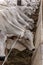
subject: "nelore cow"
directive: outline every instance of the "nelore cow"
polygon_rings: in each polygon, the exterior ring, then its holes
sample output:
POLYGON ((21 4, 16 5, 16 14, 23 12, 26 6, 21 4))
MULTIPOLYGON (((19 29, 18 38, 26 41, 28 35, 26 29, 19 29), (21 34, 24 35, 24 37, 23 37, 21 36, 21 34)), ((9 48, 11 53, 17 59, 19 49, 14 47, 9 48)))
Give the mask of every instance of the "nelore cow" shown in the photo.
POLYGON ((26 48, 27 48, 32 51, 36 50, 35 49, 35 45, 34 47, 33 40, 34 36, 33 31, 31 31, 34 27, 34 20, 28 16, 26 15, 29 14, 30 16, 35 13, 36 9, 38 9, 38 6, 40 2, 40 0, 12 0, 14 1, 10 0, 5 0, 7 1, 2 0, 0 4, 1 5, 0 8, 1 8, 0 11, 0 59, 5 58, 6 54, 5 56, 5 51, 6 45, 7 44, 6 41, 6 39, 7 41, 9 37, 10 39, 13 35, 14 37, 13 41, 11 38, 10 40, 14 42, 10 42, 12 43, 10 44, 15 43, 15 37, 19 38, 18 39, 16 43, 13 47, 14 48, 15 48, 21 51, 25 49, 26 48), (2 7, 2 5, 3 5, 3 6, 2 7), (13 6, 12 7, 12 5, 13 5, 13 6), (26 13, 26 14, 25 15, 25 13, 26 13))

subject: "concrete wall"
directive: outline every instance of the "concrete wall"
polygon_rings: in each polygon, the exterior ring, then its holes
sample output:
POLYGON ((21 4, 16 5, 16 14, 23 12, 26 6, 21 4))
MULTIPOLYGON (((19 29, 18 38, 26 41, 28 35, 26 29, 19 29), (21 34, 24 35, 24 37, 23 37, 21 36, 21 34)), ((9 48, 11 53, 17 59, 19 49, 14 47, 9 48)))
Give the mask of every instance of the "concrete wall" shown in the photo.
POLYGON ((40 46, 39 46, 34 56, 32 63, 32 65, 42 65, 42 64, 41 61, 42 63, 41 59, 40 50, 40 46))
POLYGON ((36 49, 33 55, 32 60, 32 65, 42 65, 41 62, 41 46, 40 48, 41 44, 41 25, 42 27, 41 20, 41 10, 40 8, 39 19, 37 25, 37 29, 35 39, 35 45, 36 49))

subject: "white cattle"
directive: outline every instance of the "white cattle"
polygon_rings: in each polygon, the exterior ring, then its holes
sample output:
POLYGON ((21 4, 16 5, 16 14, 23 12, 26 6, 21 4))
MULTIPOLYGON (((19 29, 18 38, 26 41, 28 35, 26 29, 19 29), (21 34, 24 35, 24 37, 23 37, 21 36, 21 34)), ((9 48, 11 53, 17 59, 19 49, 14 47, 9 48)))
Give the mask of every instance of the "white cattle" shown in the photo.
MULTIPOLYGON (((21 51, 25 49, 28 48, 29 50, 33 51, 35 48, 34 44, 33 44, 33 38, 34 38, 34 36, 33 33, 30 30, 32 30, 34 28, 34 20, 28 17, 25 13, 30 14, 30 15, 36 11, 37 8, 39 6, 36 4, 37 2, 35 0, 34 1, 32 0, 30 1, 30 0, 28 0, 26 1, 26 0, 21 0, 21 5, 23 5, 23 7, 21 6, 20 8, 19 6, 14 6, 14 5, 17 5, 17 0, 14 0, 12 1, 12 0, 2 0, 2 1, 0 1, 1 3, 0 3, 2 6, 3 2, 8 3, 6 4, 8 7, 6 7, 1 10, 0 10, 0 56, 5 56, 5 53, 4 52, 5 52, 5 46, 6 44, 5 43, 7 39, 7 37, 9 37, 10 36, 11 37, 11 36, 17 36, 18 37, 19 35, 20 39, 18 38, 18 41, 17 41, 16 45, 13 47, 21 51), (13 5, 13 6, 10 7, 9 5, 13 5), (30 6, 28 4, 30 4, 30 6), (19 45, 21 46, 19 47, 19 45), (20 42, 17 42, 20 41, 20 42), (21 43, 19 44, 19 43, 21 43), (21 50, 21 49, 23 49, 21 50), (28 6, 27 5, 28 5, 28 6), (2 51, 3 50, 3 51, 2 51), (1 53, 2 52, 2 53, 1 53)), ((15 43, 15 41, 13 43, 15 43)), ((39 3, 39 2, 38 2, 39 3)), ((12 44, 12 43, 11 43, 12 44)))

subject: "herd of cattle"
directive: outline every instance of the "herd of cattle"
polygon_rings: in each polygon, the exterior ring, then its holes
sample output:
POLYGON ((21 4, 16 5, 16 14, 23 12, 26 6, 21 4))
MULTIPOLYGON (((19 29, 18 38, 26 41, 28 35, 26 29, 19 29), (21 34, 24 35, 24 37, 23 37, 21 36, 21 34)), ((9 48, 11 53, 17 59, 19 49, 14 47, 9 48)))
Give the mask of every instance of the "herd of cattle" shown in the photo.
MULTIPOLYGON (((1 57, 5 56, 5 52, 4 54, 6 45, 5 43, 8 38, 8 37, 12 37, 12 36, 16 37, 18 44, 19 43, 30 50, 33 51, 35 50, 35 47, 33 41, 34 36, 33 31, 30 30, 33 30, 35 21, 33 21, 35 20, 29 17, 30 16, 35 13, 38 8, 39 4, 40 4, 40 0, 0 0, 0 5, 5 7, 2 9, 0 9, 0 57, 3 56, 1 57), (29 16, 28 17, 28 15, 29 15, 29 16), (18 38, 19 39, 17 39, 17 38, 18 38)), ((15 41, 14 39, 14 43, 15 45, 15 41)), ((17 44, 17 43, 16 42, 16 44, 17 44)))

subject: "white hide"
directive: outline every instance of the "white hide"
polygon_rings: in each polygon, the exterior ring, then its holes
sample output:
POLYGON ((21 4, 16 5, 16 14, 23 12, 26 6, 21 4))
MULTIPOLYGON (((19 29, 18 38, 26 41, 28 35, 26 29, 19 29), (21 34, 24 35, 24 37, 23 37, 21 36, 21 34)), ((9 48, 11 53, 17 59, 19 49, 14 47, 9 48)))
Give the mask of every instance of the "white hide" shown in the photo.
MULTIPOLYGON (((21 26, 21 29, 19 25, 15 25, 15 22, 14 25, 12 21, 11 21, 9 17, 11 17, 8 12, 9 12, 8 10, 7 13, 6 13, 8 17, 9 18, 7 18, 5 14, 6 10, 2 10, 4 11, 1 11, 0 16, 1 14, 0 18, 2 19, 2 21, 0 20, 0 25, 5 28, 5 29, 6 34, 10 33, 8 34, 13 34, 15 36, 19 36, 23 37, 23 35, 25 39, 25 37, 24 32, 25 34, 25 28, 22 28, 21 26), (8 16, 8 15, 9 15, 10 16, 8 16)), ((33 40, 33 37, 32 39, 33 36, 31 38, 31 34, 33 33, 29 32, 29 31, 30 30, 26 31, 26 38, 28 38, 29 39, 30 37, 30 41, 31 45, 30 45, 32 49, 31 50, 33 49, 34 45, 32 44, 33 40), (28 34, 29 34, 29 35, 28 36, 28 34), (32 47, 32 45, 33 45, 33 46, 32 47)), ((34 21, 31 19, 29 17, 29 19, 28 18, 25 14, 23 15, 22 16, 24 17, 28 19, 28 20, 30 19, 30 21, 34 21)), ((11 16, 13 17, 14 16, 16 15, 11 16)), ((5 30, 3 29, 2 27, 3 31, 5 30)), ((18 18, 19 17, 21 16, 18 16, 18 18)), ((12 11, 12 13, 13 13, 13 12, 12 11)), ((20 13, 20 12, 19 11, 19 13, 20 13)), ((14 18, 15 18, 16 17, 14 17, 14 18)), ((23 19, 21 19, 21 20, 22 20, 23 19)), ((28 46, 29 46, 29 45, 28 44, 28 46)), ((20 19, 20 18, 19 18, 19 19, 20 19)))
POLYGON ((4 1, 6 0, 0 0, 0 5, 6 5, 8 4, 4 1))
MULTIPOLYGON (((34 20, 33 19, 28 17, 26 14, 28 14, 31 15, 32 13, 34 14, 37 8, 37 10, 40 0, 38 1, 37 0, 31 0, 31 3, 30 0, 28 0, 26 1, 26 0, 22 0, 22 2, 21 3, 22 5, 25 5, 23 7, 21 6, 21 7, 15 6, 15 7, 9 7, 9 5, 17 5, 17 0, 14 0, 12 1, 12 0, 7 0, 5 1, 5 0, 0 0, 0 5, 4 4, 3 5, 7 5, 8 6, 8 8, 2 9, 2 10, 0 10, 0 30, 4 32, 0 32, 0 56, 5 56, 5 47, 7 46, 6 45, 5 42, 7 38, 7 36, 10 36, 9 34, 13 34, 11 36, 15 35, 14 36, 22 36, 20 37, 21 38, 21 42, 17 42, 17 44, 13 47, 19 50, 22 51, 22 50, 26 49, 26 46, 28 49, 31 50, 31 51, 35 49, 34 44, 33 44, 33 37, 34 37, 33 33, 29 30, 29 27, 30 29, 33 29, 34 26, 34 20), (30 4, 30 6, 27 7, 28 4, 30 4), (28 27, 27 29, 26 27, 28 27), (22 39, 24 37, 24 39, 22 39), (21 44, 19 45, 19 43, 21 44), (25 13, 27 13, 25 14, 25 13), (5 33, 7 33, 5 34, 5 33), (29 39, 27 40, 27 39, 29 39), (22 45, 22 44, 24 44, 22 45), (25 45, 23 46, 23 45, 25 45), (19 47, 20 46, 20 47, 19 47), (20 48, 21 48, 21 49, 20 48)), ((20 41, 20 40, 19 40, 20 41)), ((14 42, 13 43, 14 43, 14 42)))
POLYGON ((5 56, 5 50, 6 46, 5 42, 7 39, 7 38, 4 32, 0 31, 0 55, 1 57, 5 56))

